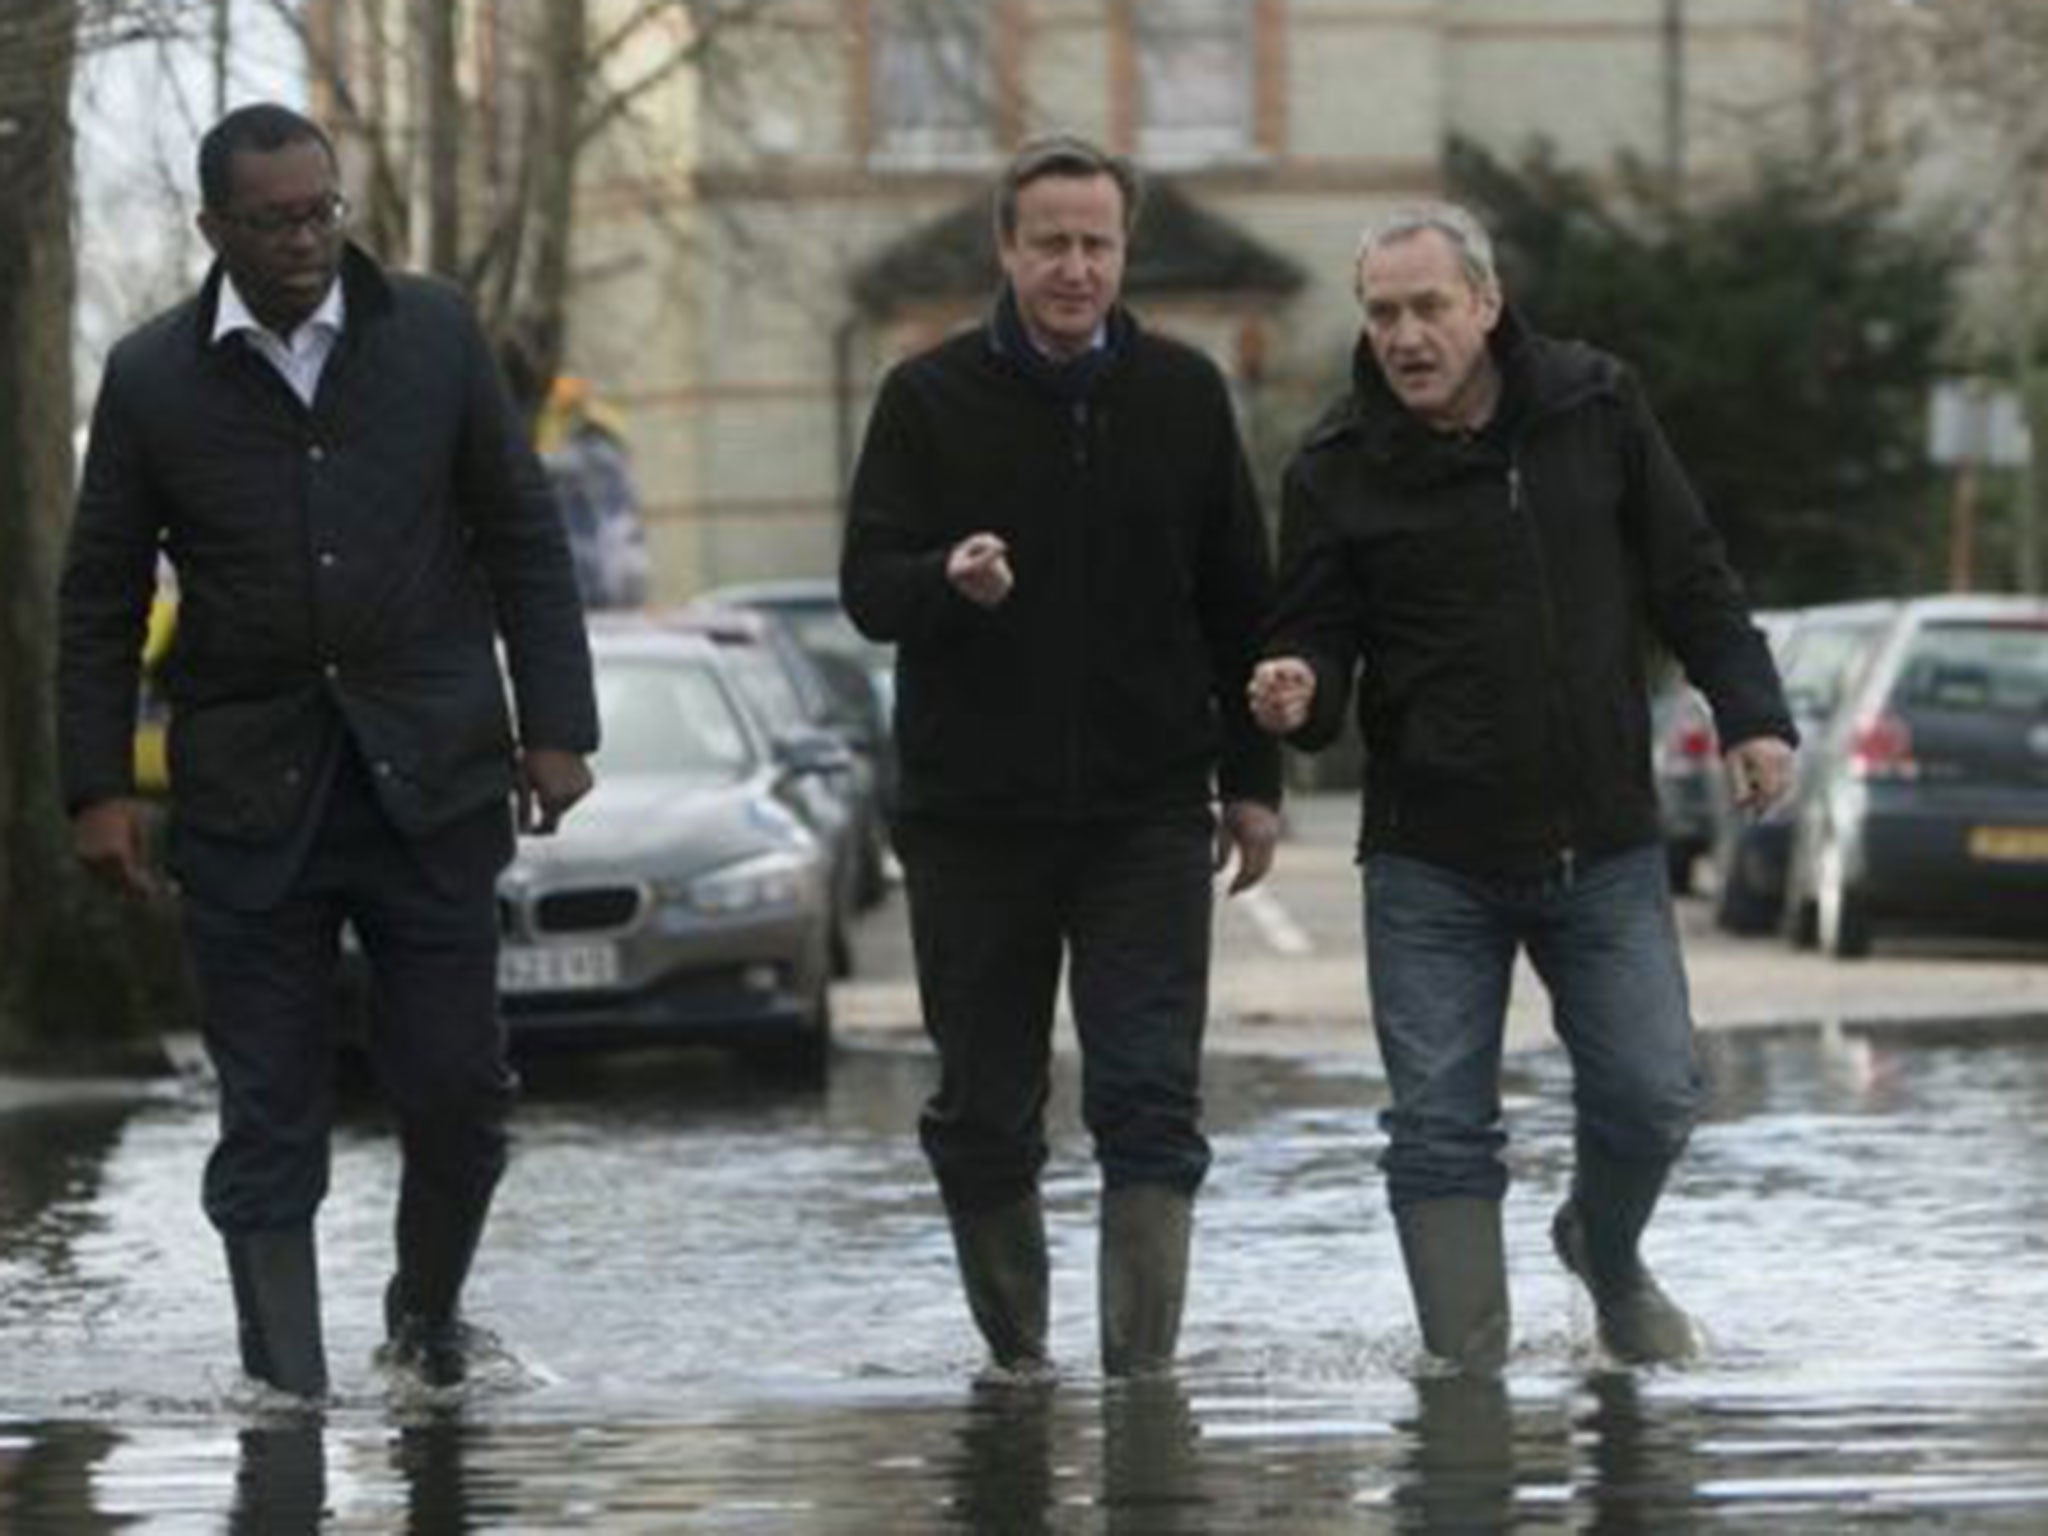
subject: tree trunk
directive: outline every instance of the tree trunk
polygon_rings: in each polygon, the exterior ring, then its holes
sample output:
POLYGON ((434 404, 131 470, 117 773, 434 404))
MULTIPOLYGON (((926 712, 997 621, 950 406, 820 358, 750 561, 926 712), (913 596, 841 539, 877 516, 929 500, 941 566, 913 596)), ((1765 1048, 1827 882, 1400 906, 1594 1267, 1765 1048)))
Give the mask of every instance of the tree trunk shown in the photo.
POLYGON ((420 191, 412 224, 415 239, 414 256, 428 271, 453 281, 461 277, 459 172, 461 161, 462 113, 455 72, 456 6, 444 0, 414 0, 412 22, 418 73, 416 78, 421 117, 422 142, 414 163, 420 191))
POLYGON ((85 1062, 149 1055, 154 1044, 152 968, 169 962, 161 915, 123 909, 90 886, 72 859, 56 776, 52 697, 56 578, 72 489, 70 332, 75 274, 72 244, 69 97, 77 25, 76 0, 9 0, 0 10, 0 570, 7 573, 0 591, 0 1060, 85 1062))
POLYGON ((526 247, 512 309, 499 344, 519 405, 529 418, 536 413, 560 365, 564 344, 574 218, 574 189, 587 44, 585 0, 560 0, 545 7, 535 38, 533 132, 527 148, 532 203, 524 223, 526 247))

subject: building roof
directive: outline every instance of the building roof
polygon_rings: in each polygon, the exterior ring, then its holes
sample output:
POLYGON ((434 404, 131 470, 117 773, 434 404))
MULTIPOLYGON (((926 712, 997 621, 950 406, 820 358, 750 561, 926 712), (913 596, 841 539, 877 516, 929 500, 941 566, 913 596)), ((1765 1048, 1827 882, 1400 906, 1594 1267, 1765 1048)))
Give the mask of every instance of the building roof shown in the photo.
MULTIPOLYGON (((1231 221, 1206 210, 1172 182, 1161 179, 1147 182, 1124 280, 1124 292, 1135 297, 1166 294, 1254 294, 1278 298, 1301 287, 1306 277, 1295 261, 1260 242, 1231 221)), ((850 286, 855 303, 867 315, 880 319, 916 302, 986 296, 994 290, 1000 277, 990 203, 982 194, 887 246, 854 273, 850 286)))

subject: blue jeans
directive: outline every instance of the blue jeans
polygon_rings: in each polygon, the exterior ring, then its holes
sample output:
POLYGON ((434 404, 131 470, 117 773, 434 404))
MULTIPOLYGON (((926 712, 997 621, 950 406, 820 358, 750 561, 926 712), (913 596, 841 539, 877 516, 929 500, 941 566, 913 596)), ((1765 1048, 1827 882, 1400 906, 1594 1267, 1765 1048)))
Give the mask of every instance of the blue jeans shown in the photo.
POLYGON ((920 1138, 949 1207, 972 1210, 1006 1205, 1034 1189, 1048 1154, 1044 1126, 1056 993, 1065 968, 1082 1061, 1082 1110, 1107 1185, 1164 1184, 1192 1194, 1206 1175, 1210 1150, 1200 1127, 1200 1065, 1210 956, 1213 829, 1205 816, 1195 814, 1171 822, 967 825, 906 821, 898 831, 925 1024, 940 1054, 941 1082, 920 1117, 920 1138))
POLYGON ((1649 845, 1599 860, 1567 876, 1560 870, 1527 880, 1477 877, 1401 856, 1373 854, 1364 872, 1368 977, 1372 1014, 1393 1102, 1381 1119, 1390 1139, 1381 1160, 1392 1205, 1456 1196, 1499 1199, 1507 1186, 1498 1070, 1513 964, 1523 947, 1551 996, 1554 1026, 1572 1061, 1578 1134, 1618 1160, 1668 1162, 1682 1150, 1702 1101, 1702 1085, 1694 1055, 1688 995, 1661 848, 1649 845))

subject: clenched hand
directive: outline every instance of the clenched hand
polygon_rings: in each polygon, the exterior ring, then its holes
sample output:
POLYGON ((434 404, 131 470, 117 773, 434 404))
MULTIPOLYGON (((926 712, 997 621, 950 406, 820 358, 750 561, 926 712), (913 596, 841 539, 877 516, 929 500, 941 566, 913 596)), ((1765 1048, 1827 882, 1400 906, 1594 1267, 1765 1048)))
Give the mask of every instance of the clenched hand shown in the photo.
POLYGON ((993 608, 1006 599, 1015 584, 1005 541, 993 533, 981 532, 965 538, 950 551, 946 564, 946 575, 949 582, 969 600, 984 608, 993 608))
POLYGON ((1286 656, 1260 661, 1254 669, 1248 688, 1248 699, 1255 722, 1271 735, 1284 736, 1298 730, 1307 721, 1316 690, 1316 675, 1310 664, 1298 657, 1286 656))

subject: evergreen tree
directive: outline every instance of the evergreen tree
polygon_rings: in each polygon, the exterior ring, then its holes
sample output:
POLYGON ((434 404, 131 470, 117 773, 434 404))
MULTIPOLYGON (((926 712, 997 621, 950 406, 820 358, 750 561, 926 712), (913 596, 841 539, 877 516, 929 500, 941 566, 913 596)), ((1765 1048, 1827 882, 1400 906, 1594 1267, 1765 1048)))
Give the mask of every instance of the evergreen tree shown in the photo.
POLYGON ((1741 193, 1701 207, 1675 207, 1638 168, 1624 167, 1619 193, 1606 195, 1541 149, 1512 169, 1462 144, 1451 153, 1452 184, 1494 230, 1508 296, 1541 331, 1582 338, 1618 353, 1637 369, 1669 434, 1760 605, 1787 605, 1924 587, 1939 579, 1940 497, 1926 447, 1927 400, 1950 321, 1957 252, 1950 242, 1901 224, 1892 195, 1874 178, 1785 163, 1770 165, 1741 193))

